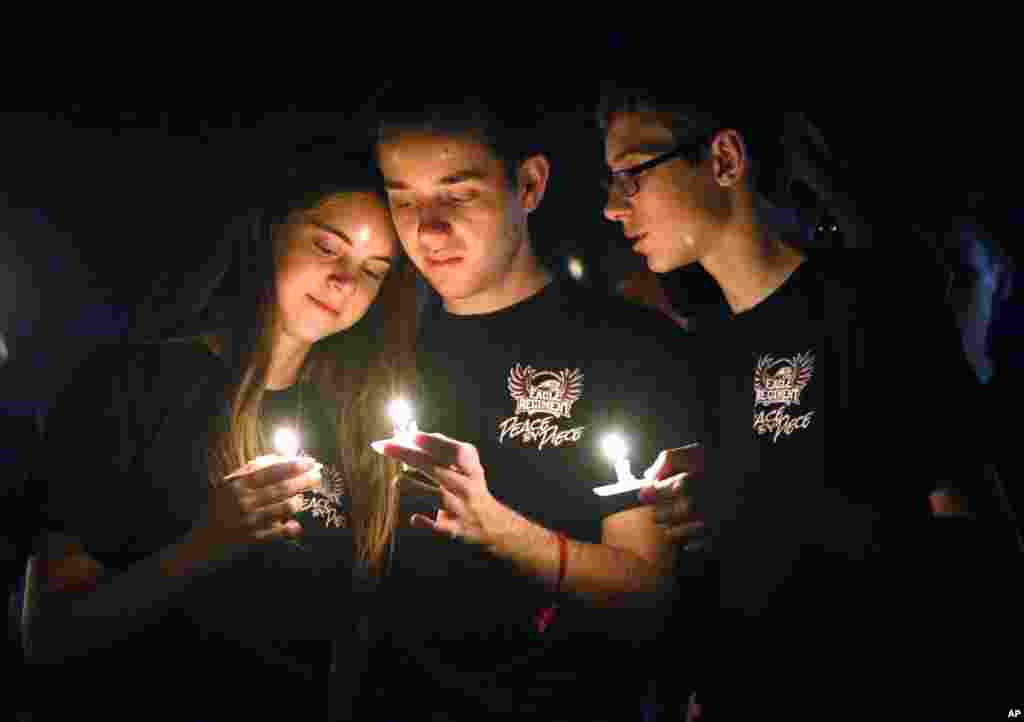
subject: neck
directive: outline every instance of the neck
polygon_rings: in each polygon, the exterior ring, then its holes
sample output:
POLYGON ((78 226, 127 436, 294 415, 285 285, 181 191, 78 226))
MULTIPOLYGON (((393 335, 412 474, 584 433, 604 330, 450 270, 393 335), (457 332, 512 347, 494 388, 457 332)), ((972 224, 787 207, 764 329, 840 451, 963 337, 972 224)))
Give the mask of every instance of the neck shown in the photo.
POLYGON ((508 268, 504 270, 500 278, 494 280, 489 287, 464 298, 443 298, 444 309, 453 315, 477 315, 495 312, 515 305, 533 296, 545 287, 552 279, 550 274, 543 266, 533 252, 531 243, 526 239, 520 246, 508 268))
POLYGON ((288 388, 296 382, 303 363, 311 347, 309 343, 295 339, 285 334, 279 334, 273 343, 270 362, 266 376, 266 388, 270 390, 279 390, 288 388))
POLYGON ((800 251, 785 243, 777 231, 761 223, 752 209, 748 213, 725 228, 711 252, 701 259, 702 265, 717 281, 733 313, 741 313, 755 307, 776 291, 806 258, 800 251))

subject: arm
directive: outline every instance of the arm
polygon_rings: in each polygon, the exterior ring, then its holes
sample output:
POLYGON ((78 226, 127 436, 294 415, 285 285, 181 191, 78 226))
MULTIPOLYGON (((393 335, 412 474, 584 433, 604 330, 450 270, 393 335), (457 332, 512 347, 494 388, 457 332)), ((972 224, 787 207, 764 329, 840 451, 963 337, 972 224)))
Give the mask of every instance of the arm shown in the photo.
MULTIPOLYGON (((560 553, 557 535, 500 503, 489 493, 484 472, 474 447, 438 435, 418 434, 416 438, 417 449, 392 443, 375 443, 377 451, 413 466, 437 481, 442 505, 436 520, 415 514, 412 524, 483 547, 494 556, 509 561, 518 572, 554 587, 558 580, 560 553)), ((638 508, 613 514, 604 520, 600 544, 567 540, 567 566, 561 589, 596 606, 648 605, 672 589, 671 574, 674 553, 664 534, 659 533, 652 509, 638 508)))
MULTIPOLYGON (((597 606, 611 606, 648 602, 666 592, 670 587, 673 550, 655 526, 652 509, 640 508, 621 512, 604 519, 600 544, 567 539, 567 569, 560 589, 597 606)), ((553 587, 557 581, 560 562, 558 541, 555 533, 525 518, 495 501, 496 508, 480 516, 490 519, 480 539, 490 553, 512 563, 522 574, 542 580, 553 587)), ((435 530, 444 533, 447 523, 456 523, 446 514, 447 520, 433 523, 435 530)))
POLYGON ((84 550, 79 539, 57 534, 45 534, 38 552, 32 559, 26 587, 27 610, 24 638, 27 658, 35 664, 59 664, 72 657, 83 656, 139 631, 166 611, 174 595, 185 587, 189 578, 207 564, 206 547, 195 534, 191 533, 178 542, 120 574, 113 574, 84 550))
POLYGON ((54 664, 101 649, 140 631, 157 620, 173 605, 174 599, 196 575, 210 571, 250 544, 278 537, 294 536, 302 531, 297 522, 287 519, 302 506, 297 495, 319 483, 317 472, 303 473, 313 467, 307 462, 277 464, 230 477, 231 481, 211 491, 206 514, 186 535, 164 549, 119 573, 108 570, 88 553, 78 538, 48 533, 33 560, 25 635, 26 652, 32 663, 54 664))

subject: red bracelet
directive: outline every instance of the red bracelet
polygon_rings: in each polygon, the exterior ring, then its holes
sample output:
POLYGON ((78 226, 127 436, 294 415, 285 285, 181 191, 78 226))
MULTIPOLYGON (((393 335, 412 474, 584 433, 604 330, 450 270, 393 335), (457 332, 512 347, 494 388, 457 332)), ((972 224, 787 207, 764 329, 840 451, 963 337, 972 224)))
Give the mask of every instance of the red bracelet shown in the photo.
POLYGON ((556 594, 561 592, 562 587, 567 570, 568 554, 568 549, 567 538, 565 534, 561 532, 556 532, 557 539, 559 544, 559 566, 558 577, 555 589, 556 594))
MULTIPOLYGON (((568 555, 568 548, 567 539, 564 533, 560 532, 556 532, 557 539, 559 544, 559 569, 557 581, 553 590, 555 594, 560 593, 567 569, 568 555)), ((558 604, 556 599, 550 605, 539 612, 536 618, 537 632, 544 633, 553 621, 557 613, 558 604)))

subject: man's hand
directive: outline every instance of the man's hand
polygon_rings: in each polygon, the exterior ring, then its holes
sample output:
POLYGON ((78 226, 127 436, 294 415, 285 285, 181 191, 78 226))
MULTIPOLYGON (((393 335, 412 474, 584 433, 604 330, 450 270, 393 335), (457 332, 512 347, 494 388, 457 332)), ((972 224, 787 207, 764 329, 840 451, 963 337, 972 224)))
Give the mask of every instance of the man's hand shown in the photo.
POLYGON ((436 533, 482 546, 491 546, 493 538, 510 524, 513 513, 494 498, 489 491, 484 470, 475 447, 438 434, 417 433, 414 438, 416 449, 390 440, 375 442, 372 446, 379 453, 402 462, 437 482, 441 504, 435 520, 418 513, 412 516, 411 521, 413 526, 430 529, 436 533))
POLYGON ((639 497, 642 503, 654 505, 655 520, 670 541, 682 542, 686 551, 700 550, 705 545, 703 520, 693 508, 694 504, 690 494, 690 484, 704 472, 704 449, 697 443, 688 446, 662 451, 652 466, 645 472, 645 476, 654 480, 653 484, 640 490, 639 497))
POLYGON ((565 540, 566 561, 563 569, 558 534, 527 519, 495 499, 491 493, 475 447, 438 434, 417 433, 410 443, 391 439, 374 442, 372 446, 377 452, 404 463, 420 474, 436 482, 441 504, 436 519, 417 514, 412 517, 412 525, 455 539, 464 538, 467 542, 484 547, 487 552, 510 562, 519 572, 552 586, 558 584, 564 593, 578 596, 597 606, 622 606, 628 600, 649 607, 652 594, 661 595, 667 587, 665 583, 672 548, 660 531, 650 508, 629 509, 605 518, 602 523, 602 539, 600 543, 565 540))

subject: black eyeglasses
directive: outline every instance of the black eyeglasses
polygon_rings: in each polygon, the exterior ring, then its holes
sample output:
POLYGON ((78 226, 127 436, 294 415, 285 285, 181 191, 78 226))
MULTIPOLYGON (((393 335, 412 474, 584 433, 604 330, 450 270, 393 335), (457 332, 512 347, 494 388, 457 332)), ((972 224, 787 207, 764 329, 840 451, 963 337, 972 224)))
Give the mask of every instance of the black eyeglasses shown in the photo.
POLYGON ((674 158, 692 153, 707 142, 709 138, 700 138, 700 139, 686 143, 656 157, 632 167, 617 171, 609 171, 600 183, 605 191, 610 192, 613 188, 625 197, 632 197, 640 190, 638 175, 674 158))

